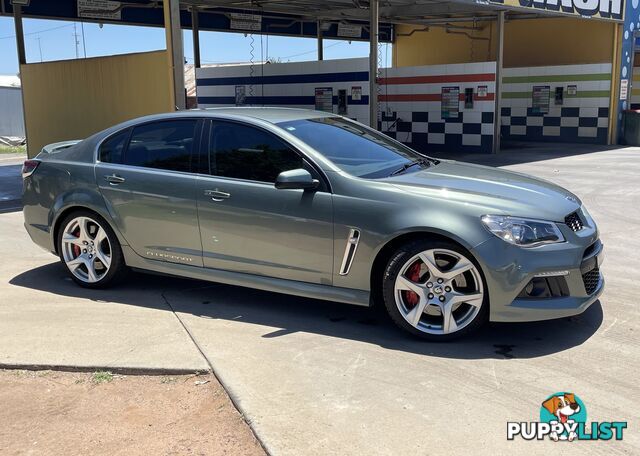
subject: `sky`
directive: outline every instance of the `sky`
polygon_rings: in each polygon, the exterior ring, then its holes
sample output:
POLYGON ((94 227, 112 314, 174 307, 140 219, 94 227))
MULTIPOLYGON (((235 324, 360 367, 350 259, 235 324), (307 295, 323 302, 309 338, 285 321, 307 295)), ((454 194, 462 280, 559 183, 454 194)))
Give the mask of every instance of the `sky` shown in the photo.
MULTIPOLYGON (((93 23, 75 23, 62 21, 23 19, 27 63, 77 58, 86 56, 90 57, 164 49, 165 45, 164 29, 160 28, 114 25, 106 24, 102 27, 93 23)), ((250 61, 251 38, 238 33, 200 32, 201 60, 202 64, 213 63, 244 62, 250 61)), ((254 35, 254 61, 260 61, 269 58, 281 61, 295 61, 316 60, 317 46, 315 38, 302 38, 267 36, 262 36, 262 47, 260 35, 254 35)), ((18 65, 13 18, 0 17, 0 74, 18 74, 18 65)), ((369 42, 354 42, 331 40, 324 40, 324 59, 366 57, 369 53, 369 42)), ((186 29, 183 33, 184 39, 184 52, 188 63, 193 63, 193 51, 191 31, 186 29)), ((380 48, 382 66, 390 66, 384 61, 391 62, 391 46, 383 44, 380 48)))

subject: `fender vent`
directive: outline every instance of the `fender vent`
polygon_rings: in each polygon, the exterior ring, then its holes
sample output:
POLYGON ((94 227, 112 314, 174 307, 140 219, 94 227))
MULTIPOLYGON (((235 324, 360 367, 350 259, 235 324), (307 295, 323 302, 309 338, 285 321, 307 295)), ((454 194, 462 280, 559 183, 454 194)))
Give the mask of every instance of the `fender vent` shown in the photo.
POLYGON ((565 224, 567 224, 572 231, 576 232, 582 230, 584 227, 583 221, 580 217, 577 212, 573 212, 565 217, 565 224))
POLYGON ((344 276, 348 274, 354 258, 360 238, 360 231, 356 229, 351 229, 348 236, 345 250, 342 263, 339 274, 344 276))

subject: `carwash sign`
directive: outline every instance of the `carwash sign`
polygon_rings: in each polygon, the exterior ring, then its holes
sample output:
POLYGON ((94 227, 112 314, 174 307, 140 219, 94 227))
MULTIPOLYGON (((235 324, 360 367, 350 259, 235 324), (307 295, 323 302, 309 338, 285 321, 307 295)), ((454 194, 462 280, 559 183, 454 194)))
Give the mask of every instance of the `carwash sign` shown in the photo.
POLYGON ((529 10, 544 11, 552 13, 561 13, 570 15, 611 20, 622 20, 623 16, 623 12, 624 0, 487 0, 491 4, 496 4, 516 8, 521 8, 529 10))

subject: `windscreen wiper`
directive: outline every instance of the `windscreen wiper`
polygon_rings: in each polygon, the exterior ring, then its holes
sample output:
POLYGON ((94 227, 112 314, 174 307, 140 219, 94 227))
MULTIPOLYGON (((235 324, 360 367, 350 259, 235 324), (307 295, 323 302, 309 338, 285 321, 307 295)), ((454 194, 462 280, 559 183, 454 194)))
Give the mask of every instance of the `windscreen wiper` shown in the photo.
POLYGON ((424 158, 422 159, 416 160, 405 164, 400 168, 392 172, 389 176, 390 177, 400 174, 404 172, 410 168, 417 165, 426 165, 427 167, 431 164, 430 160, 424 158))

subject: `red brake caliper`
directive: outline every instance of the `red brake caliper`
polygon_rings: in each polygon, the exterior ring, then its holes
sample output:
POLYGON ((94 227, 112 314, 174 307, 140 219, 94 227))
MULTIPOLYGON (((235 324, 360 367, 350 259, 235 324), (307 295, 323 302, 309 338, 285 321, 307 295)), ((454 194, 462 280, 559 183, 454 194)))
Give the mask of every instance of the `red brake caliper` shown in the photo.
MULTIPOLYGON (((78 257, 80 255, 81 251, 80 247, 79 246, 74 244, 73 247, 74 257, 78 257)), ((80 231, 79 227, 74 234, 75 236, 79 236, 80 231)))
MULTIPOLYGON (((405 277, 413 282, 417 283, 420 279, 420 273, 421 265, 418 261, 410 267, 405 275, 405 277)), ((418 304, 419 300, 419 295, 412 291, 406 290, 403 293, 403 297, 406 303, 407 304, 412 307, 418 304)))

